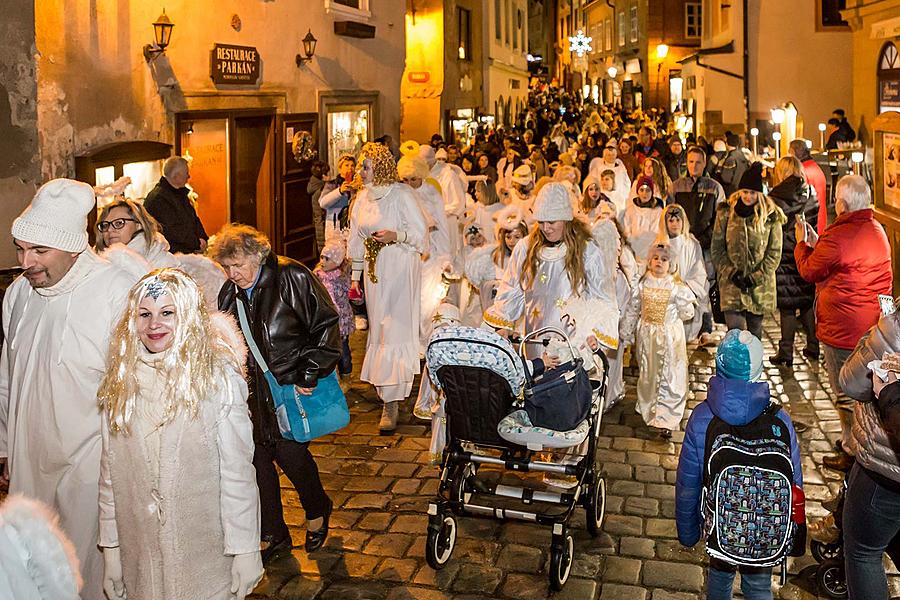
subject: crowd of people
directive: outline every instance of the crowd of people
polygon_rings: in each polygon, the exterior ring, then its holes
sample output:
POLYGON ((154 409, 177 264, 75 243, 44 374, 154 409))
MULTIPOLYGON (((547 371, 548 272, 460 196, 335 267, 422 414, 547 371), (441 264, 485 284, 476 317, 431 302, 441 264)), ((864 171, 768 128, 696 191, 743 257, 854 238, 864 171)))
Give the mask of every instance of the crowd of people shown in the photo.
MULTIPOLYGON (((900 435, 897 375, 887 366, 870 376, 870 362, 900 349, 896 318, 883 314, 879 296, 892 294, 889 240, 873 215, 869 185, 852 174, 836 183, 831 224, 823 176, 800 139, 775 164, 759 161, 732 132, 720 139, 682 138, 663 111, 584 105, 558 89, 537 89, 511 128, 482 131, 458 146, 436 134, 428 143, 402 142, 398 160, 388 138, 363 145, 358 156, 339 157, 335 179, 317 162, 310 183, 321 255, 315 270, 275 253, 264 233, 235 223, 208 237, 188 197, 189 163, 178 156, 167 160, 159 183, 143 202, 118 197, 98 211, 95 249, 88 248, 87 220, 98 204, 94 188, 62 178, 43 185, 11 229, 22 273, 3 300, 3 350, 0 359, 0 468, 10 490, 51 504, 79 559, 84 598, 244 598, 261 579, 265 562, 294 544, 284 518, 277 464, 297 491, 307 519, 306 551, 324 546, 334 505, 322 486, 308 443, 287 438, 275 388, 292 386, 297 399, 315 396, 329 378, 353 374, 349 337, 356 328, 368 330, 359 379, 372 385, 383 404, 379 430, 390 436, 403 418, 432 331, 450 321, 514 336, 549 326, 565 331, 595 377, 591 352, 603 351, 609 362, 606 410, 624 398, 623 368, 629 360, 638 368, 636 409, 651 432, 667 441, 681 426, 689 396, 688 344, 695 343, 717 354, 707 398, 690 416, 679 461, 676 501, 679 540, 689 547, 700 541, 705 515, 702 498, 707 431, 723 422, 739 429, 765 416, 784 424, 796 489, 802 490, 799 447, 788 409, 770 410, 768 385, 763 382, 762 321, 778 308, 782 333, 772 365, 792 367, 798 330, 805 336, 804 357, 824 361, 832 388, 840 394, 842 441, 825 465, 850 472, 843 524, 851 598, 876 598, 886 587, 880 556, 900 529, 900 519, 886 515, 900 500, 900 461, 891 446, 900 435), (719 340, 716 320, 732 331, 719 340)), ((710 563, 709 598, 729 598, 735 571, 741 571, 745 597, 771 598, 771 568, 752 569, 717 558, 710 563)), ((435 461, 442 451, 443 396, 422 376, 414 416, 431 420, 435 461)), ((568 343, 552 343, 527 353, 550 368, 573 359, 568 343)), ((572 483, 558 476, 547 483, 564 488, 572 483)))

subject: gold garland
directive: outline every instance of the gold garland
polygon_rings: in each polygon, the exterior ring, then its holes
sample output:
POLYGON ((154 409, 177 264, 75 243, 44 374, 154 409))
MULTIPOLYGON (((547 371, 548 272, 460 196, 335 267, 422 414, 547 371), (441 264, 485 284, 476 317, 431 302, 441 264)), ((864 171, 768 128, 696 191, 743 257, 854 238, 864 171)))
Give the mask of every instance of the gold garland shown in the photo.
POLYGON ((367 263, 367 273, 369 278, 372 283, 378 283, 378 278, 375 272, 377 257, 383 248, 396 242, 387 243, 381 242, 371 237, 367 237, 364 241, 365 253, 365 259, 367 263))

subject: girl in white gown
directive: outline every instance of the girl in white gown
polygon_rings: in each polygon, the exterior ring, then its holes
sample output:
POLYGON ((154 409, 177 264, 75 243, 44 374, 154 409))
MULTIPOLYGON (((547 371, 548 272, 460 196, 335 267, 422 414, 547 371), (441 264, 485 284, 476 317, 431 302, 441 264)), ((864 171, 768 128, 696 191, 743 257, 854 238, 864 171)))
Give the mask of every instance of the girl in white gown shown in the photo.
POLYGON ((671 258, 677 268, 677 273, 683 283, 689 287, 697 299, 697 307, 693 319, 684 322, 686 340, 690 341, 698 336, 702 323, 702 314, 709 311, 708 283, 706 267, 699 241, 689 232, 689 223, 684 209, 679 203, 667 206, 661 217, 659 228, 659 242, 668 244, 670 248, 671 258))
MULTIPOLYGON (((402 156, 398 163, 397 168, 400 179, 414 190, 428 228, 426 250, 423 254, 420 309, 420 354, 424 354, 425 347, 432 331, 432 318, 437 307, 444 299, 448 290, 442 278, 443 273, 452 270, 450 255, 450 235, 442 197, 437 187, 426 181, 429 177, 429 171, 426 163, 419 155, 418 147, 402 156)), ((409 148, 409 144, 404 144, 400 149, 409 148)))
POLYGON ((636 409, 647 425, 656 429, 664 439, 671 437, 671 431, 679 427, 684 411, 688 386, 688 365, 683 321, 693 318, 696 298, 693 293, 672 271, 671 254, 667 245, 654 245, 648 251, 647 271, 635 287, 625 311, 621 327, 622 342, 628 344, 635 341, 639 368, 636 409))
POLYGON ((415 194, 409 186, 398 182, 396 164, 388 148, 379 144, 368 143, 361 149, 359 174, 363 188, 357 195, 351 210, 351 230, 348 247, 352 263, 351 293, 359 294, 359 279, 366 277, 365 291, 369 322, 368 338, 360 379, 374 385, 381 400, 385 402, 379 427, 386 435, 397 429, 398 403, 410 394, 415 376, 420 370, 419 341, 420 296, 422 255, 426 250, 426 223, 415 194))
POLYGON ((629 243, 642 270, 646 264, 648 251, 657 238, 659 227, 660 217, 664 207, 664 201, 656 195, 653 180, 648 177, 641 177, 636 182, 636 194, 626 206, 622 222, 623 231, 629 243))

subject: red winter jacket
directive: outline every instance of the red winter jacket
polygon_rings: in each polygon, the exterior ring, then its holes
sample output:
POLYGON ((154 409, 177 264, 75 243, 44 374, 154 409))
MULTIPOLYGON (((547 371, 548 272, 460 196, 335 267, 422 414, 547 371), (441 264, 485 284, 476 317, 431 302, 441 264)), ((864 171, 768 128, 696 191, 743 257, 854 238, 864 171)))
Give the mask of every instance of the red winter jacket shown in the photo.
POLYGON ((816 308, 817 336, 820 341, 837 348, 852 350, 865 332, 877 322, 880 316, 879 294, 892 294, 891 250, 883 227, 875 219, 873 209, 864 209, 842 214, 828 227, 813 250, 804 242, 798 242, 793 253, 801 278, 816 284, 816 308))
POLYGON ((801 163, 808 183, 815 190, 819 206, 817 226, 817 232, 820 236, 824 233, 827 223, 827 210, 826 181, 824 173, 814 160, 809 159, 801 163))

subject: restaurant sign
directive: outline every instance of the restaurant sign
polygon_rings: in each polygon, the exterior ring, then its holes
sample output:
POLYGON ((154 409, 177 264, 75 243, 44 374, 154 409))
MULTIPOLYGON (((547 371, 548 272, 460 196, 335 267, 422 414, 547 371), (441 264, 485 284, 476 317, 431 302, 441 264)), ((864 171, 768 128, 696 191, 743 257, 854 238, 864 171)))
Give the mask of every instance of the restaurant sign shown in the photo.
POLYGON ((211 68, 210 75, 215 85, 254 85, 258 82, 260 75, 260 58, 257 49, 253 47, 240 46, 225 44, 215 44, 211 54, 211 68))

